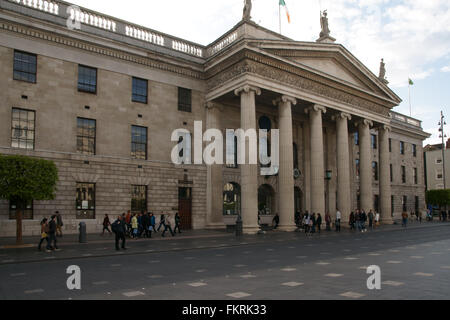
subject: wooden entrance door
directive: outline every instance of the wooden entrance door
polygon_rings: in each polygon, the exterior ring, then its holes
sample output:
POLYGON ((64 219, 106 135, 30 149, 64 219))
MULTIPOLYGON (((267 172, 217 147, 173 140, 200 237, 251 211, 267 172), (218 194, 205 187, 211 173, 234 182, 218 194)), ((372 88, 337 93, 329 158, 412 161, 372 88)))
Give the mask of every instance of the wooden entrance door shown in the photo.
POLYGON ((192 188, 180 187, 179 188, 179 202, 178 209, 181 220, 180 227, 183 230, 188 230, 192 229, 192 188))

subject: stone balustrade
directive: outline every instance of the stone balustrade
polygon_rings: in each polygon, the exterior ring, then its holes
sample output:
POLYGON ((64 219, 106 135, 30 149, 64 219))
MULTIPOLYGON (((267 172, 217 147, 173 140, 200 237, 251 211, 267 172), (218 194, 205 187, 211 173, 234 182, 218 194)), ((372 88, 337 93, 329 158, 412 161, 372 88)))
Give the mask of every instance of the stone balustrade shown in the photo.
POLYGON ((108 18, 103 17, 80 9, 74 6, 69 8, 70 20, 78 22, 88 25, 100 28, 111 31, 116 32, 117 26, 116 22, 108 18))
POLYGON ((418 127, 421 127, 421 121, 415 119, 395 112, 391 112, 391 119, 401 122, 418 127))
POLYGON ((219 40, 218 42, 213 43, 210 47, 208 51, 208 55, 211 56, 222 50, 227 47, 238 39, 238 32, 236 31, 219 40))
POLYGON ((59 15, 59 6, 56 2, 43 0, 8 0, 11 2, 24 5, 35 9, 50 13, 55 15, 59 15))
POLYGON ((126 26, 125 27, 125 32, 126 36, 132 37, 140 40, 152 43, 157 45, 164 46, 165 44, 165 37, 156 33, 129 25, 128 25, 126 26))
POLYGON ((200 57, 203 57, 203 52, 202 48, 176 40, 172 40, 172 49, 200 57))

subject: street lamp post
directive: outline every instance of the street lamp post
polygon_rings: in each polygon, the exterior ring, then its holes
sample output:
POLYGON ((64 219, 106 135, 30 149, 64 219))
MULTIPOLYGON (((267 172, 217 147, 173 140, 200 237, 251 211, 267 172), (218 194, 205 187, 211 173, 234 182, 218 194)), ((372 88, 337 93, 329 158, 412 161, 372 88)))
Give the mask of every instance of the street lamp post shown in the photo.
POLYGON ((441 110, 441 117, 440 121, 438 125, 440 126, 439 130, 440 134, 439 138, 442 138, 442 156, 443 172, 444 190, 447 188, 446 183, 445 160, 445 147, 446 147, 445 143, 445 139, 447 136, 446 137, 444 130, 444 126, 446 125, 446 121, 445 123, 444 119, 445 118, 443 113, 441 110))

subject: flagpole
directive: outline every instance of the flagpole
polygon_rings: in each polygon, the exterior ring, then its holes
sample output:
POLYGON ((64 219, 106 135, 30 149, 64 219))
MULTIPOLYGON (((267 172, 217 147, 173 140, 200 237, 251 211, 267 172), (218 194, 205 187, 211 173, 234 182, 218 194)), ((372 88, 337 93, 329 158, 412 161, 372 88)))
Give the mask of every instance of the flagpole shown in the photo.
POLYGON ((280 32, 278 33, 282 34, 281 23, 281 5, 279 5, 279 30, 280 32))
POLYGON ((411 85, 409 82, 408 86, 409 90, 409 101, 410 113, 410 117, 412 117, 412 113, 411 100, 411 89, 410 91, 411 87, 411 85))

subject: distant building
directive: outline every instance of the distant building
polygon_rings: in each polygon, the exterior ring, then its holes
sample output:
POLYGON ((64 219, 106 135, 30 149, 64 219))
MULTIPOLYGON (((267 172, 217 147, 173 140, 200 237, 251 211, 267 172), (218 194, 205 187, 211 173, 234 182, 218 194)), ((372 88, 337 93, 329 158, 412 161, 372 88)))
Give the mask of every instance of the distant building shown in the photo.
MULTIPOLYGON (((242 215, 244 233, 256 233, 258 229, 258 213, 264 213, 261 219, 271 222, 270 215, 280 214, 280 230, 295 230, 294 212, 298 210, 334 215, 338 207, 345 222, 351 212, 359 208, 380 212, 383 223, 391 223, 405 211, 416 211, 425 208, 425 191, 422 142, 430 136, 422 128, 421 121, 392 111, 402 100, 388 87, 383 66, 380 76, 375 75, 342 45, 329 35, 326 16, 321 17, 324 34, 315 42, 296 41, 262 27, 249 19, 249 15, 207 47, 83 8, 73 7, 65 1, 38 1, 0 0, 0 153, 24 155, 54 160, 59 170, 56 200, 30 202, 25 213, 24 235, 39 234, 39 220, 57 210, 63 215, 65 232, 76 233, 79 221, 86 221, 89 233, 99 229, 104 213, 114 217, 129 210, 136 212, 148 210, 156 214, 179 211, 183 228, 224 228, 226 223, 235 223, 237 213, 242 215), (172 132, 179 128, 194 132, 194 121, 203 121, 203 129, 280 129, 280 163, 278 173, 270 176, 261 175, 257 165, 209 165, 173 164, 170 154, 177 143, 170 140, 172 132)), ((15 235, 15 203, 0 199, 0 236, 15 235)), ((202 23, 197 18, 189 17, 178 23, 202 23)), ((234 148, 226 148, 224 154, 234 154, 234 148)))
MULTIPOLYGON (((427 191, 428 190, 444 189, 444 164, 442 150, 442 144, 435 144, 433 145, 428 145, 424 147, 425 178, 427 191)), ((445 174, 446 188, 449 189, 450 187, 450 139, 448 139, 446 143, 446 148, 444 152, 445 158, 445 174)))

